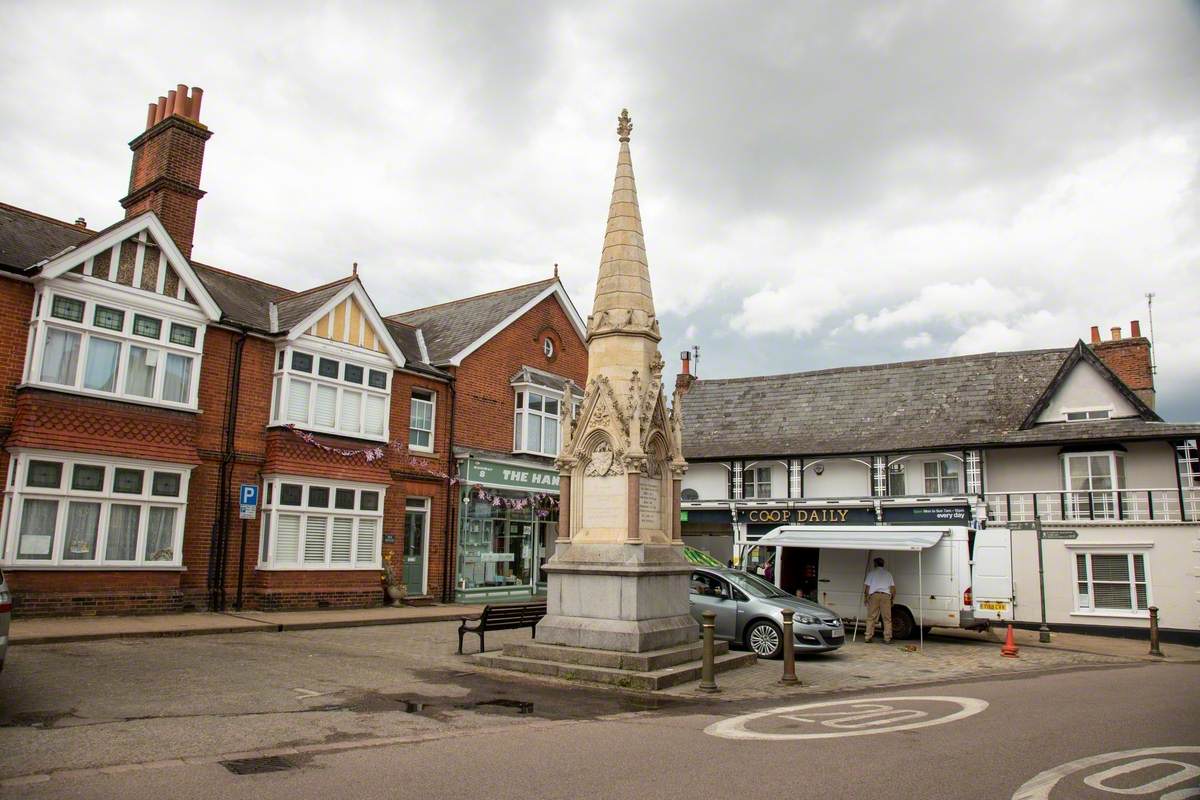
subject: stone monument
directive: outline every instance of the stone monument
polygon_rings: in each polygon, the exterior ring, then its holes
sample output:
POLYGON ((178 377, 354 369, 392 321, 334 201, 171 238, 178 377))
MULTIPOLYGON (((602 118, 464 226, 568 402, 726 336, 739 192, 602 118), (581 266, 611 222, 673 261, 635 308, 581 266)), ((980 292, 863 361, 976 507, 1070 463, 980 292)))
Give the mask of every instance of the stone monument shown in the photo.
POLYGON ((593 309, 586 324, 590 374, 576 419, 563 403, 562 443, 557 462, 560 473, 560 540, 544 570, 548 575, 548 614, 537 627, 538 642, 634 653, 657 650, 696 641, 699 629, 689 613, 688 586, 690 567, 683 556, 679 524, 680 481, 687 467, 682 455, 678 402, 668 415, 662 385, 663 361, 657 347, 661 337, 655 311, 629 146, 632 123, 626 110, 618 117, 619 154, 593 309))
MULTIPOLYGON (((486 666, 643 689, 657 689, 699 678, 701 651, 698 626, 689 613, 690 566, 683 556, 679 509, 680 483, 687 466, 682 454, 682 424, 678 389, 668 413, 662 385, 663 361, 657 348, 661 337, 655 311, 629 148, 632 123, 626 110, 618 118, 619 156, 592 313, 587 320, 589 371, 585 395, 576 415, 567 403, 560 404, 562 441, 557 463, 560 474, 560 516, 555 553, 542 569, 548 576, 547 614, 536 627, 536 640, 506 643, 503 654, 481 653, 475 659, 486 666)), ((753 653, 729 654, 726 642, 717 642, 715 668, 721 671, 754 662, 753 653)))

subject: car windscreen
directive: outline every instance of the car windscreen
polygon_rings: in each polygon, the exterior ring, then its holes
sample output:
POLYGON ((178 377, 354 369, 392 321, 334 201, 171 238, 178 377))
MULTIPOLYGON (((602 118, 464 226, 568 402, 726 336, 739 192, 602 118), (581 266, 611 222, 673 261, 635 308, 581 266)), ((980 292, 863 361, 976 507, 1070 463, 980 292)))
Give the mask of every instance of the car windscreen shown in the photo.
POLYGON ((743 572, 728 572, 723 575, 736 586, 752 596, 761 598, 778 597, 791 597, 789 595, 767 581, 757 576, 743 572))

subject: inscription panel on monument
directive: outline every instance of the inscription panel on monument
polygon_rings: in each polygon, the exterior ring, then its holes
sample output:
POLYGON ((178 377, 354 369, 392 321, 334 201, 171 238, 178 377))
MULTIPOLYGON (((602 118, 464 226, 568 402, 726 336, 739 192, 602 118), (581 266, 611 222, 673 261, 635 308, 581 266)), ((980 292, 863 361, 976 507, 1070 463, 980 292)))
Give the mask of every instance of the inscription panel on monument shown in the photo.
POLYGON ((651 530, 662 530, 662 513, 661 480, 656 478, 649 478, 642 476, 639 480, 639 527, 651 530))
POLYGON ((589 476, 584 478, 582 520, 588 529, 605 528, 622 528, 626 521, 625 511, 624 476, 615 476, 599 477, 589 476))

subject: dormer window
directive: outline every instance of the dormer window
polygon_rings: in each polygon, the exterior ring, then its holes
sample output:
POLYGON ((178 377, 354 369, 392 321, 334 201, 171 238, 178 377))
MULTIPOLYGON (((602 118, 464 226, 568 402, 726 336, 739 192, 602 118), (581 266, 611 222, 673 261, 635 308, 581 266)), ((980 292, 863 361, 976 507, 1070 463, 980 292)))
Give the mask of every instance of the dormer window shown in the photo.
POLYGON ((34 315, 31 353, 26 373, 28 384, 121 400, 188 409, 197 408, 198 371, 201 357, 203 325, 198 320, 172 319, 172 314, 125 307, 114 300, 98 300, 83 294, 52 289, 36 308, 49 311, 44 316, 34 315))
POLYGON ((377 364, 348 359, 332 352, 327 354, 317 353, 315 344, 311 349, 288 346, 279 351, 273 388, 272 425, 292 424, 307 430, 383 441, 388 438, 388 420, 390 404, 390 363, 381 358, 377 364))

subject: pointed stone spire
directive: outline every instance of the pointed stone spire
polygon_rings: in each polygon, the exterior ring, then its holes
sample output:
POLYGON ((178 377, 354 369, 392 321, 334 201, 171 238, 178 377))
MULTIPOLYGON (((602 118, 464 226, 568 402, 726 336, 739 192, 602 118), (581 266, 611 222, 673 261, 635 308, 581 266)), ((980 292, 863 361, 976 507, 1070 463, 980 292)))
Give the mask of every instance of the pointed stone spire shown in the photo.
POLYGON ((657 342, 661 339, 655 314, 643 233, 628 141, 633 127, 627 109, 618 118, 619 154, 592 315, 588 319, 588 338, 614 334, 647 336, 657 342))

